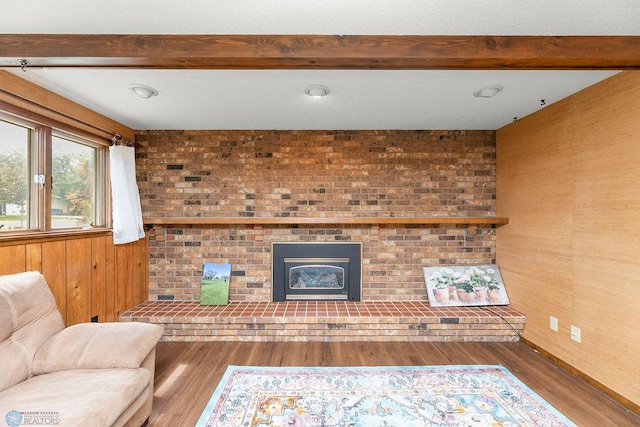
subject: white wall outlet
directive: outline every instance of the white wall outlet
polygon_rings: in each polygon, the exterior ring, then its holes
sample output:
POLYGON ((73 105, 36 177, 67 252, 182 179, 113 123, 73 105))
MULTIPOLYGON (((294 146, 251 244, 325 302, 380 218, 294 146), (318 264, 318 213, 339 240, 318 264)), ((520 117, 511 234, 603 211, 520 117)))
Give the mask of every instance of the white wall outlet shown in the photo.
POLYGON ((571 339, 576 342, 580 343, 581 341, 581 329, 578 327, 571 325, 571 339))
POLYGON ((549 322, 550 329, 556 332, 558 332, 558 319, 553 316, 550 316, 550 324, 549 322))

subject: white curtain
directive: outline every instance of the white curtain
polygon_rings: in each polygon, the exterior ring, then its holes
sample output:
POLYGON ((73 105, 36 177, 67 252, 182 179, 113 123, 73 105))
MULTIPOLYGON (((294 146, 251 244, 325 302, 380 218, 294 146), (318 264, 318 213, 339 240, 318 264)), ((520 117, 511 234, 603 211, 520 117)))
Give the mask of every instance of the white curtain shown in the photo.
POLYGON ((136 182, 135 163, 135 149, 132 147, 115 145, 110 147, 110 173, 112 200, 114 244, 123 244, 137 241, 145 236, 144 232, 138 187, 136 182))

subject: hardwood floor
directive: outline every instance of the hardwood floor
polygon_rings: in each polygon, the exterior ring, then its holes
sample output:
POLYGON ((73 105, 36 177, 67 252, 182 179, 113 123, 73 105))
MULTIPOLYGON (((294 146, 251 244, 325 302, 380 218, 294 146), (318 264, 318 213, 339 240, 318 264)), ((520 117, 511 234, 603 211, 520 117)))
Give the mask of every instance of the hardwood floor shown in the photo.
POLYGON ((292 343, 272 342, 266 343, 215 342, 211 343, 158 343, 154 407, 149 426, 194 426, 228 364, 264 366, 351 366, 473 364, 502 364, 517 377, 579 426, 640 426, 640 418, 585 383, 556 366, 522 343, 399 343, 393 342, 315 343, 292 343))

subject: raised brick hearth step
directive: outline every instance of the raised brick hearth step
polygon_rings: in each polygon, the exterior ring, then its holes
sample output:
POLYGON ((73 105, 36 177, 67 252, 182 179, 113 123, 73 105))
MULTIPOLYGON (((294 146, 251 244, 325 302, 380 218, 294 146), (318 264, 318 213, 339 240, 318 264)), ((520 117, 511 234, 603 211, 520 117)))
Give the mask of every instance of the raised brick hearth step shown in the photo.
POLYGON ((524 328, 526 316, 507 306, 431 308, 427 302, 417 301, 384 302, 380 301, 358 302, 233 302, 225 306, 202 306, 198 302, 162 301, 148 301, 128 310, 120 316, 120 321, 138 321, 162 325, 166 331, 161 341, 303 341, 323 341, 327 342, 350 341, 439 341, 510 342, 517 341, 524 328))

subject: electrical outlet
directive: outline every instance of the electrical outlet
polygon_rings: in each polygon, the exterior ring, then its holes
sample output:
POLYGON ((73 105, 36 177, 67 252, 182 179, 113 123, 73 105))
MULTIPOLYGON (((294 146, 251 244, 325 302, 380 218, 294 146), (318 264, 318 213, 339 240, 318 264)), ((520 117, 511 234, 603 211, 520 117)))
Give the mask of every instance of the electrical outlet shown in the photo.
POLYGON ((556 332, 558 332, 558 319, 553 316, 550 316, 550 329, 556 332))
POLYGON ((571 339, 576 342, 580 343, 581 341, 581 329, 578 327, 571 325, 571 339))

